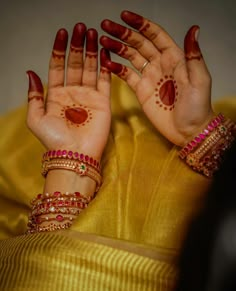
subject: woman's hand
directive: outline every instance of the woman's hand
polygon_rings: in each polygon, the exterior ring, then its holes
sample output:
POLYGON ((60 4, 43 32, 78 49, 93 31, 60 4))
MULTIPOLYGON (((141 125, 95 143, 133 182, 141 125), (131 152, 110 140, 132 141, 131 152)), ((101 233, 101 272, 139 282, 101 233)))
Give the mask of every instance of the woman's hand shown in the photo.
POLYGON ((67 60, 67 64, 65 63, 68 34, 65 29, 61 29, 57 32, 50 62, 47 95, 44 101, 43 88, 40 78, 33 71, 28 71, 29 83, 28 101, 29 101, 27 121, 29 127, 38 139, 44 144, 47 149, 68 149, 89 155, 99 160, 106 144, 109 132, 111 116, 110 107, 110 74, 104 64, 109 60, 109 53, 103 48, 100 53, 100 60, 101 66, 99 76, 98 73, 98 40, 97 31, 94 29, 87 30, 83 23, 77 23, 74 28, 67 60), (83 56, 84 44, 86 47, 85 57, 83 56))
POLYGON ((122 20, 136 30, 130 29, 109 20, 104 20, 101 25, 104 31, 119 39, 119 41, 110 38, 106 36, 102 36, 100 40, 101 44, 107 49, 130 61, 134 68, 134 70, 124 65, 107 60, 105 64, 107 68, 124 80, 134 91, 146 115, 157 129, 168 139, 176 145, 183 146, 197 134, 209 121, 213 117, 213 113, 211 105, 211 78, 204 61, 198 44, 197 37, 199 30, 198 26, 191 27, 186 35, 184 45, 184 51, 180 49, 169 35, 158 25, 138 15, 128 11, 124 11, 121 15, 122 20))

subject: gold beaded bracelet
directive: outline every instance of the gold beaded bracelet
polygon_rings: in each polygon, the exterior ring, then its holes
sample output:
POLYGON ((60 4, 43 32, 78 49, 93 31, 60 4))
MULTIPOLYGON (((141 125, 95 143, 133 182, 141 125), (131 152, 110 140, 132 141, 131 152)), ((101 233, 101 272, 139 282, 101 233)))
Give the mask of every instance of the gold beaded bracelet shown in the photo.
POLYGON ((87 176, 94 180, 96 183, 96 189, 95 191, 96 193, 99 189, 102 183, 102 178, 99 172, 93 167, 87 164, 75 160, 65 159, 52 159, 54 160, 47 161, 45 160, 42 164, 42 174, 45 178, 48 172, 49 171, 55 169, 64 169, 76 172, 78 174, 81 176, 87 176))

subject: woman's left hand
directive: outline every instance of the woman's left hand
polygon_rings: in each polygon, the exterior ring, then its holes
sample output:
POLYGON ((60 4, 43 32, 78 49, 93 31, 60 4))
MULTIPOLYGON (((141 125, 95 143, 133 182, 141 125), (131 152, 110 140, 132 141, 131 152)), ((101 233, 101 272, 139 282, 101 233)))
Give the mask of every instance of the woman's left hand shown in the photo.
POLYGON ((214 115, 211 106, 211 78, 204 61, 198 44, 197 37, 199 30, 199 26, 192 26, 186 35, 184 51, 178 47, 172 38, 160 26, 141 16, 125 10, 121 15, 122 20, 136 30, 132 30, 109 20, 102 21, 102 27, 106 32, 120 40, 118 41, 105 36, 101 37, 100 42, 107 49, 130 61, 134 68, 110 61, 106 61, 106 67, 125 81, 134 91, 145 113, 156 128, 168 139, 176 145, 183 146, 204 128, 205 126, 214 115))
POLYGON ((100 161, 109 134, 111 118, 110 101, 110 73, 104 66, 105 61, 110 59, 109 54, 104 48, 100 52, 100 71, 98 71, 98 38, 96 29, 87 29, 84 23, 77 23, 74 28, 69 49, 67 61, 66 56, 68 34, 65 29, 60 29, 56 35, 49 66, 48 90, 46 100, 44 100, 42 83, 39 77, 32 71, 28 71, 29 81, 29 86, 28 101, 29 99, 27 122, 29 127, 36 137, 44 144, 47 149, 62 149, 74 151, 88 155, 100 161))

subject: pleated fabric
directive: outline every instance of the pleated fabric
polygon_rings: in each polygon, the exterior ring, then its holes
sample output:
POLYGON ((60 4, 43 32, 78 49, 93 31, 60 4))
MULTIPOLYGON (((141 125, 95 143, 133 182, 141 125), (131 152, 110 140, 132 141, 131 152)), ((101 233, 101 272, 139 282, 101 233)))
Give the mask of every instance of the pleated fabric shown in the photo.
MULTIPOLYGON (((69 231, 31 235, 23 235, 26 229, 30 200, 42 191, 44 181, 40 173, 41 154, 45 151, 38 141, 34 138, 25 125, 26 107, 15 110, 0 118, 0 125, 2 136, 0 143, 1 158, 0 163, 0 240, 0 290, 152 290, 169 291, 173 288, 177 275, 176 262, 186 230, 192 218, 202 205, 204 196, 210 184, 210 180, 194 172, 178 158, 178 148, 172 145, 154 129, 143 113, 134 95, 122 81, 114 77, 112 88, 112 123, 110 136, 102 159, 103 185, 87 209, 82 212, 69 231), (88 239, 89 234, 93 237, 88 239)), ((215 104, 216 111, 221 111, 236 122, 236 98, 229 98, 215 104)))
MULTIPOLYGON (((176 270, 168 261, 168 256, 160 261, 139 254, 105 245, 101 243, 97 243, 78 238, 78 234, 69 231, 64 234, 42 234, 19 236, 10 240, 5 240, 1 242, 0 255, 1 255, 0 268, 0 290, 105 290, 133 290, 137 291, 150 290, 170 290, 176 277, 176 270)), ((142 247, 136 246, 141 252, 146 250, 142 247)))

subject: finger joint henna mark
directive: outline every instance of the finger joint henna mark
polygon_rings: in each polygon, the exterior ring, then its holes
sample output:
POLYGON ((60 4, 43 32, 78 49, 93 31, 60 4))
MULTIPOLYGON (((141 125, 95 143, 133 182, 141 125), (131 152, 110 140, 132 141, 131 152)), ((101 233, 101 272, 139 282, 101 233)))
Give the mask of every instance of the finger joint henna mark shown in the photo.
POLYGON ((28 97, 28 102, 33 101, 31 100, 43 101, 44 101, 44 100, 43 96, 31 96, 33 97, 28 97))
POLYGON ((175 104, 177 100, 178 93, 176 81, 174 79, 172 75, 165 75, 164 77, 159 80, 159 82, 157 82, 157 86, 155 90, 156 91, 155 95, 156 97, 156 102, 155 102, 159 107, 164 109, 165 110, 170 110, 170 111, 174 109, 175 104))
POLYGON ((128 47, 127 46, 123 44, 119 52, 118 51, 118 55, 123 56, 125 56, 128 50, 128 47))
POLYGON ((44 101, 44 98, 42 93, 34 91, 31 91, 28 96, 28 102, 33 101, 31 100, 44 101))
POLYGON ((98 53, 90 52, 86 52, 86 57, 91 58, 89 59, 95 58, 95 60, 98 56, 98 53))
POLYGON ((71 106, 66 106, 62 108, 61 113, 61 117, 67 121, 68 125, 72 125, 77 127, 84 126, 91 121, 92 117, 92 113, 90 109, 87 108, 87 106, 84 106, 80 104, 78 105, 74 104, 71 106))
POLYGON ((122 77, 126 77, 125 76, 128 71, 127 67, 123 66, 122 65, 122 70, 121 71, 118 75, 118 76, 122 77))
POLYGON ((150 23, 149 20, 146 24, 145 21, 141 27, 140 27, 139 31, 142 33, 146 32, 150 27, 150 23))
POLYGON ((53 50, 52 53, 52 57, 55 59, 65 59, 65 52, 61 52, 56 50, 53 50))
POLYGON ((70 51, 73 53, 83 53, 83 48, 81 47, 76 47, 72 45, 70 45, 70 51))
POLYGON ((104 73, 109 73, 109 70, 105 67, 101 67, 100 72, 101 73, 106 74, 104 73))
POLYGON ((203 58, 202 54, 200 54, 198 55, 187 56, 187 54, 185 57, 186 61, 197 60, 199 61, 203 58))
POLYGON ((121 40, 124 41, 128 41, 128 40, 132 34, 132 31, 130 29, 126 28, 126 29, 122 36, 121 35, 121 40))

